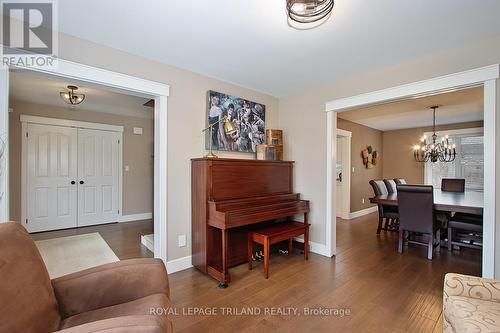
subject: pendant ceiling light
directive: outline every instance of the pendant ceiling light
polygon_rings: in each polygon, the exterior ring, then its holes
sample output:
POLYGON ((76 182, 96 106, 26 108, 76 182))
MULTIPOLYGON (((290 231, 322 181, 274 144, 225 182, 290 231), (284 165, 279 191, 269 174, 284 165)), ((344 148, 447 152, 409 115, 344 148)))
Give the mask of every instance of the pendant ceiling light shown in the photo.
POLYGON ((286 6, 287 12, 289 19, 300 24, 308 24, 320 21, 327 18, 333 10, 334 4, 334 0, 286 0, 286 6))
POLYGON ((77 105, 82 103, 85 99, 85 94, 79 94, 74 92, 78 90, 78 87, 72 85, 68 85, 67 87, 69 91, 65 92, 60 92, 60 97, 68 104, 73 105, 77 105))
POLYGON ((439 106, 433 106, 429 108, 433 110, 433 130, 432 141, 428 143, 425 135, 421 138, 420 143, 414 146, 414 157, 417 162, 451 162, 455 160, 456 154, 456 144, 450 144, 448 135, 442 137, 440 141, 438 141, 438 137, 436 133, 436 110, 439 106))

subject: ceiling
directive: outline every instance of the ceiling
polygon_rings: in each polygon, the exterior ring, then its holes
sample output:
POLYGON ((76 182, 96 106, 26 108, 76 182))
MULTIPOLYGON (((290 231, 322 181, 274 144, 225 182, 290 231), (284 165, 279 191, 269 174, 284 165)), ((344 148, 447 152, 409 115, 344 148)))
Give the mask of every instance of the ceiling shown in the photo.
POLYGON ((17 70, 10 73, 9 92, 9 99, 59 107, 66 107, 71 111, 83 110, 108 113, 135 117, 153 119, 153 108, 143 106, 149 99, 122 94, 83 84, 79 82, 69 81, 54 77, 49 77, 17 70), (78 93, 82 93, 86 95, 86 99, 82 104, 75 106, 71 106, 66 103, 60 98, 59 93, 67 90, 67 85, 74 85, 78 86, 78 93))
POLYGON ((430 126, 432 126, 432 112, 429 107, 435 105, 441 106, 436 111, 436 124, 441 125, 483 120, 484 109, 483 106, 483 87, 477 87, 453 92, 385 104, 339 113, 337 117, 383 131, 430 126))
POLYGON ((277 96, 283 96, 317 86, 334 83, 342 79, 410 61, 447 49, 456 49, 472 43, 500 36, 500 0, 426 0, 412 1, 390 0, 377 1, 361 0, 336 0, 332 17, 324 24, 312 30, 296 30, 287 25, 284 0, 254 0, 250 1, 220 0, 203 1, 169 0, 151 0, 146 2, 134 0, 65 0, 58 2, 60 30, 65 33, 155 60, 277 96))

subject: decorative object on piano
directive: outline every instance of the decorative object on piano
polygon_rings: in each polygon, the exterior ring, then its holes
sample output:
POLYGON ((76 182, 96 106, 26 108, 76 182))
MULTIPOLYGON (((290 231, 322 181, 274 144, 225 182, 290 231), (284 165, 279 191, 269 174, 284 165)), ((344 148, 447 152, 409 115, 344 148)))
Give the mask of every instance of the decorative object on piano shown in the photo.
POLYGON ((276 147, 275 145, 261 144, 262 145, 257 145, 257 154, 256 156, 257 160, 277 160, 277 152, 276 147))
POLYGON ((373 150, 372 146, 368 146, 367 148, 362 151, 363 164, 364 164, 367 169, 371 169, 372 168, 377 164, 378 160, 378 152, 373 150))
POLYGON ((266 129, 266 144, 260 145, 257 146, 257 160, 283 160, 283 137, 282 130, 274 129, 266 129))
POLYGON ((256 145, 264 143, 265 137, 265 105, 247 100, 245 99, 214 91, 208 91, 207 124, 214 124, 211 134, 207 130, 206 144, 206 149, 210 149, 222 151, 232 151, 237 152, 256 153, 256 145), (220 125, 221 121, 225 116, 235 129, 235 131, 229 134, 225 133, 223 126, 220 125))
POLYGON ((427 143, 427 137, 423 135, 420 143, 414 146, 414 157, 415 161, 420 162, 427 162, 429 161, 433 163, 438 162, 451 162, 455 160, 456 154, 456 144, 450 144, 448 135, 442 137, 440 141, 437 140, 436 127, 436 109, 440 106, 432 106, 429 108, 433 110, 433 129, 432 142, 427 143))
POLYGON ((267 129, 266 132, 266 143, 270 145, 283 145, 283 131, 278 129, 267 129))
POLYGON ((209 153, 204 156, 207 158, 218 158, 218 156, 213 153, 212 148, 213 128, 217 125, 219 128, 221 123, 224 125, 222 126, 224 135, 228 135, 229 136, 233 134, 237 131, 233 123, 229 120, 227 116, 225 116, 220 120, 216 121, 213 123, 209 124, 207 128, 203 129, 202 132, 206 132, 205 131, 209 133, 209 153))

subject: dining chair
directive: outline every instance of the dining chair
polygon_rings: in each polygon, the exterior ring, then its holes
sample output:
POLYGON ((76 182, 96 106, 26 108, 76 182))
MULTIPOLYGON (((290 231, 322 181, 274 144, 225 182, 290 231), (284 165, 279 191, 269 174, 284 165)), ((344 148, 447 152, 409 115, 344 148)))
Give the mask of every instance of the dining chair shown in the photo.
POLYGON ((436 222, 435 215, 433 197, 433 187, 426 185, 397 185, 398 197, 399 219, 400 226, 399 231, 398 252, 402 254, 405 240, 410 243, 427 246, 428 250, 427 258, 432 261, 435 244, 437 243, 437 250, 439 253, 440 236, 439 227, 436 222), (428 242, 423 242, 412 238, 412 233, 420 233, 428 236, 428 242))
POLYGON ((399 185, 406 185, 407 183, 405 179, 403 178, 395 178, 393 179, 396 184, 399 185))
MULTIPOLYGON (((380 234, 381 230, 392 231, 397 231, 398 216, 397 207, 385 205, 378 204, 379 220, 377 230, 377 234, 380 234), (383 223, 385 219, 385 224, 383 223)), ((369 184, 370 184, 373 190, 375 196, 385 195, 389 193, 387 188, 382 180, 370 180, 369 184)))
MULTIPOLYGON (((453 241, 451 239, 453 234, 455 234, 454 230, 460 230, 463 232, 472 234, 477 233, 482 233, 482 216, 466 213, 459 212, 453 214, 447 213, 443 214, 447 219, 446 224, 444 224, 448 230, 448 249, 451 250, 453 241)), ((443 178, 441 182, 441 191, 445 192, 464 193, 465 191, 465 179, 443 178)), ((476 239, 480 239, 482 237, 472 237, 471 242, 476 239)), ((478 248, 478 246, 472 246, 470 247, 478 248)))
POLYGON ((447 245, 448 251, 452 250, 453 246, 460 248, 460 246, 478 249, 482 249, 483 220, 482 216, 470 214, 455 214, 448 222, 448 236, 447 245))
POLYGON ((441 182, 441 191, 446 192, 461 192, 461 193, 465 192, 465 179, 461 179, 443 178, 441 182))
POLYGON ((384 179, 383 181, 389 193, 396 193, 397 191, 397 185, 395 181, 391 179, 384 179))

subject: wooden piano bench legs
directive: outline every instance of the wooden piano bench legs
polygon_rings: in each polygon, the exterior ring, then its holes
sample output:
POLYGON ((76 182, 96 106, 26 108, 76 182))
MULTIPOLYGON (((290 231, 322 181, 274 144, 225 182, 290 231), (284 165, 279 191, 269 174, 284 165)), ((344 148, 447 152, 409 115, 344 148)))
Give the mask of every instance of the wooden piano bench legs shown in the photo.
POLYGON ((288 240, 289 254, 290 255, 292 251, 292 239, 297 236, 304 235, 304 259, 308 261, 309 243, 309 225, 307 222, 307 215, 304 223, 292 221, 290 222, 277 223, 257 230, 250 231, 248 234, 248 264, 249 270, 252 270, 252 264, 253 260, 252 255, 254 242, 262 245, 264 249, 264 275, 267 280, 269 276, 269 258, 271 245, 283 241, 288 240))

